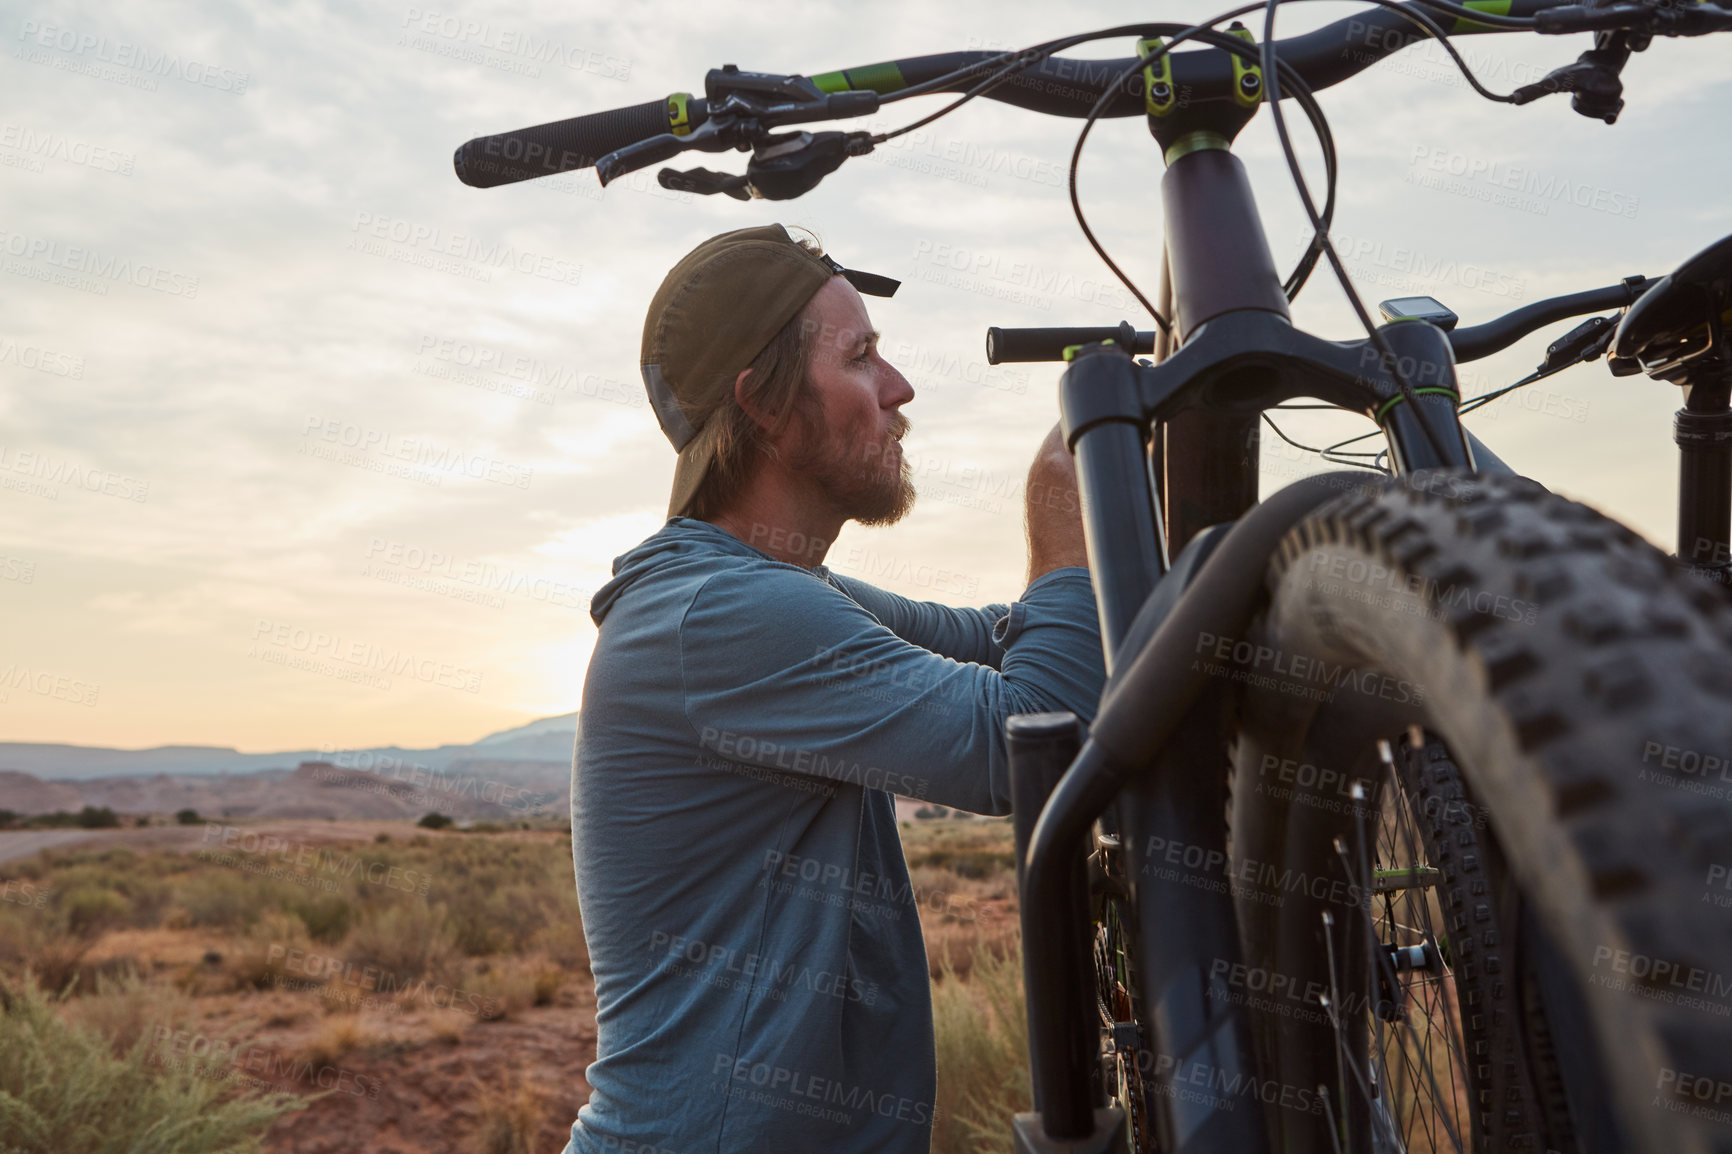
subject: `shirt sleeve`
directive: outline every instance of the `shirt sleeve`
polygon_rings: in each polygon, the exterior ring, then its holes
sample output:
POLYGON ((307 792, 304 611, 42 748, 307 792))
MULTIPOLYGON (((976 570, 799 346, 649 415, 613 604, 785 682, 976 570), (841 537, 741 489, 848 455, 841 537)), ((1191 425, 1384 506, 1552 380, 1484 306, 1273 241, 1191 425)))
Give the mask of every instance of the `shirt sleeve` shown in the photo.
POLYGON ((979 608, 958 608, 931 601, 916 601, 852 577, 831 573, 829 579, 857 604, 864 608, 904 641, 957 661, 999 668, 1004 652, 992 638, 996 626, 1009 613, 1009 605, 994 604, 979 608))
POLYGON ((1095 605, 1086 569, 1062 568, 1040 577, 997 621, 991 641, 1004 652, 999 668, 956 660, 911 643, 857 602, 812 574, 781 566, 731 570, 711 576, 695 595, 680 625, 680 652, 686 716, 706 752, 729 761, 875 788, 976 813, 1007 814, 1010 802, 1004 723, 1014 713, 1065 710, 1091 720, 1105 679, 1095 605))

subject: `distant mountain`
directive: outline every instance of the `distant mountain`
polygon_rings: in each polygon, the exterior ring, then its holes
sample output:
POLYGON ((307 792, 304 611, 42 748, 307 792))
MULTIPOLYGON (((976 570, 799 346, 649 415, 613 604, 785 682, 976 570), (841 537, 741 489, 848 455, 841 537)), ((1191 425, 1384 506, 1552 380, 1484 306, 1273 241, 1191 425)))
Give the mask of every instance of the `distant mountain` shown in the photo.
POLYGON ((480 739, 473 744, 477 746, 490 746, 525 738, 554 734, 561 735, 569 742, 576 734, 578 727, 578 715, 575 711, 567 714, 543 718, 515 728, 502 731, 480 739))
POLYGON ((169 746, 132 750, 49 743, 0 743, 0 772, 15 771, 46 780, 81 781, 102 778, 160 775, 251 775, 271 770, 293 771, 303 762, 331 762, 341 767, 392 774, 416 771, 451 772, 461 765, 480 762, 517 769, 501 769, 500 776, 543 778, 543 772, 527 770, 531 762, 569 769, 577 725, 576 713, 542 719, 484 737, 473 743, 415 750, 396 746, 354 750, 300 750, 246 755, 228 747, 169 746))
POLYGON ((25 815, 58 811, 75 812, 86 806, 106 807, 120 814, 170 814, 189 808, 205 818, 415 819, 431 811, 460 819, 517 819, 535 816, 556 816, 569 812, 569 778, 564 767, 553 763, 462 762, 452 771, 398 777, 344 768, 322 761, 308 761, 291 771, 269 770, 248 774, 114 776, 75 781, 43 781, 27 774, 0 770, 0 807, 25 815), (526 771, 539 767, 541 777, 526 771))

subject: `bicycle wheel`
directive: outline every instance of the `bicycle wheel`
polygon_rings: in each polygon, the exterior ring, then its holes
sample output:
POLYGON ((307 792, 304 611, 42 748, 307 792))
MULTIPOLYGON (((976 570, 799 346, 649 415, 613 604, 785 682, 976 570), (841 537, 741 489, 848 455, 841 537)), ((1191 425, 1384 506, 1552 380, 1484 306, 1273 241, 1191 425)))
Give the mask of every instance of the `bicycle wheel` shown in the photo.
POLYGON ((1228 639, 1240 689, 1233 754, 1231 852, 1244 946, 1244 973, 1216 975, 1251 1009, 1262 1067, 1287 1106, 1267 1111, 1274 1149, 1301 1151, 1467 1150, 1700 1151, 1732 1149, 1732 929, 1707 886, 1732 858, 1731 778, 1732 607, 1722 590, 1687 578, 1628 529, 1523 479, 1436 470, 1393 480, 1332 501, 1290 533, 1269 569, 1269 603, 1245 639, 1228 639), (1422 724, 1442 745, 1379 757, 1378 747, 1422 724), (1456 784, 1474 819, 1466 825, 1425 811, 1456 784))

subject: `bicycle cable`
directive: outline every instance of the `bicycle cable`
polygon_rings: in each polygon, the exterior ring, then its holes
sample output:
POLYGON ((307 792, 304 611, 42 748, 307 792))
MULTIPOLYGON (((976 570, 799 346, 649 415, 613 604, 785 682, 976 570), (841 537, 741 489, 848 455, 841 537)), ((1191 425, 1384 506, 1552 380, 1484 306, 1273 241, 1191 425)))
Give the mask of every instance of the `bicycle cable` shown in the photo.
MULTIPOLYGON (((1256 9, 1260 5, 1253 3, 1218 16, 1208 22, 1190 26, 1136 60, 1116 77, 1093 106, 1073 149, 1068 175, 1069 194, 1074 215, 1087 240, 1108 267, 1158 322, 1170 340, 1173 336, 1170 320, 1151 304, 1142 292, 1108 255, 1088 224, 1080 203, 1077 186, 1081 152, 1092 129, 1116 89, 1138 71, 1185 41, 1192 39, 1247 56, 1253 49, 1237 38, 1215 30, 1212 25, 1256 9)), ((1321 111, 1309 89, 1293 67, 1284 61, 1278 61, 1279 67, 1288 72, 1295 98, 1302 106, 1317 132, 1324 155, 1330 193, 1326 206, 1332 217, 1336 169, 1333 140, 1321 111)), ((1316 259, 1303 257, 1286 287, 1290 299, 1303 285, 1316 259)))
POLYGON ((1469 412, 1474 411, 1507 394, 1555 374, 1570 366, 1566 365, 1548 372, 1536 371, 1514 383, 1470 399, 1462 404, 1460 411, 1463 415, 1469 412))
MULTIPOLYGON (((1199 38, 1221 49, 1247 56, 1244 45, 1223 45, 1204 33, 1212 33, 1217 23, 1266 8, 1264 43, 1273 35, 1273 7, 1280 2, 1292 3, 1297 0, 1274 0, 1270 3, 1255 0, 1213 19, 1182 28, 1176 24, 1126 24, 1046 41, 968 65, 885 97, 887 103, 934 92, 955 80, 987 71, 986 78, 952 102, 917 120, 873 137, 875 144, 894 139, 951 113, 967 102, 983 95, 1057 52, 1088 42, 1126 35, 1173 35, 1173 40, 1147 55, 1142 55, 1111 83, 1091 108, 1070 158, 1069 188, 1070 206, 1088 244, 1168 336, 1173 339, 1173 325, 1114 261, 1089 225, 1077 192, 1076 179, 1084 143, 1111 94, 1137 71, 1186 40, 1199 38)), ((1327 240, 1328 228, 1334 223, 1335 193, 1337 186, 1334 141, 1322 113, 1302 79, 1283 62, 1279 65, 1289 78, 1289 89, 1299 101, 1320 138, 1327 174, 1322 214, 1316 211, 1300 178, 1301 198, 1313 220, 1313 238, 1282 287, 1288 301, 1296 300, 1326 249, 1338 280, 1345 273, 1327 240)), ((1440 0, 1414 0, 1423 7, 1407 7, 1396 0, 1364 0, 1397 14, 1416 26, 1441 45, 1472 88, 1485 99, 1510 103, 1512 96, 1496 94, 1479 81, 1441 27, 1424 12, 1425 7, 1442 10, 1467 20, 1477 11, 1440 0)), ((1285 129, 1285 120, 1278 110, 1280 86, 1276 80, 1275 94, 1267 101, 1276 106, 1276 128, 1292 171, 1296 163, 1285 129)), ((1482 22, 1499 26, 1529 26, 1532 22, 1510 16, 1482 22)), ((1353 294, 1353 289, 1344 282, 1344 288, 1360 314, 1361 324, 1368 322, 1368 315, 1353 294)), ((1428 422, 1420 420, 1434 451, 1440 451, 1428 422)), ((1373 333, 1373 341, 1381 353, 1387 351, 1373 333)), ((1268 66, 1265 51, 1258 60, 1268 66)))
POLYGON ((1266 0, 1264 36, 1260 51, 1267 95, 1282 150, 1302 203, 1345 295, 1396 384, 1437 459, 1448 460, 1441 441, 1392 349, 1373 323, 1328 235, 1304 177, 1280 107, 1280 71, 1273 41, 1275 14, 1282 0, 1266 0))

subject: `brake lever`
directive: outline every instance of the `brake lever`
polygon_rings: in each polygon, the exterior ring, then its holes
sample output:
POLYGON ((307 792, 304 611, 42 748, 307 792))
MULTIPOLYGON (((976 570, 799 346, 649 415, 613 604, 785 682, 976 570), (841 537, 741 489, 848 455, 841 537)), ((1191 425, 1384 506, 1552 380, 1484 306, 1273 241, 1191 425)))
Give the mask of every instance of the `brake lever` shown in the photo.
POLYGON ((665 167, 658 175, 658 181, 662 187, 675 191, 705 195, 721 193, 742 201, 751 199, 749 183, 745 176, 712 171, 701 167, 681 172, 665 167))
POLYGON ((1548 374, 1577 363, 1585 363, 1596 359, 1606 351, 1614 337, 1617 327, 1618 314, 1610 317, 1604 316, 1592 317, 1547 346, 1545 359, 1537 368, 1537 372, 1548 374))
POLYGON ((1547 35, 1562 35, 1576 32, 1621 30, 1641 34, 1672 36, 1697 36, 1732 28, 1732 10, 1712 3, 1679 4, 1663 0, 1655 2, 1598 6, 1591 4, 1561 5, 1540 10, 1534 16, 1536 32, 1547 35))
POLYGON ((1572 107, 1580 114, 1604 120, 1608 124, 1614 123, 1623 106, 1620 70, 1630 54, 1627 48, 1613 47, 1605 49, 1597 48, 1586 51, 1575 62, 1553 70, 1539 81, 1518 88, 1511 95, 1510 104, 1522 105, 1554 93, 1573 92, 1572 107))

